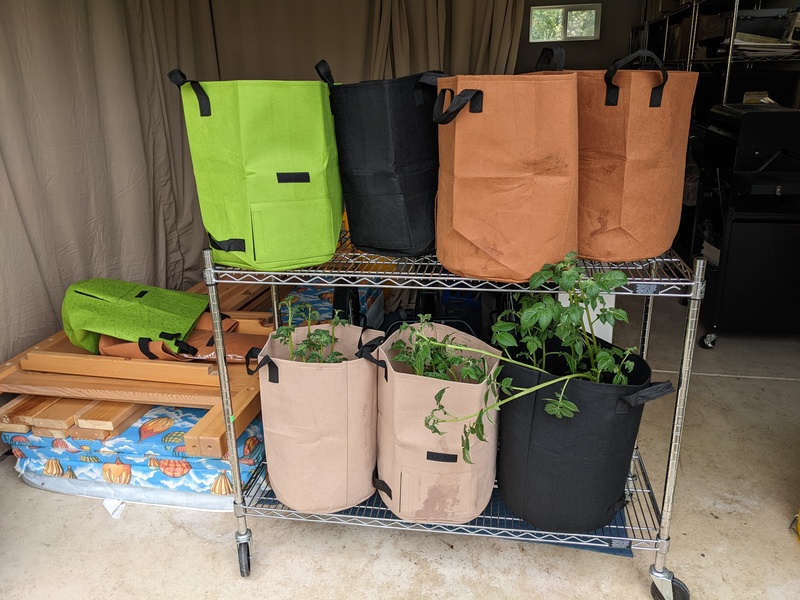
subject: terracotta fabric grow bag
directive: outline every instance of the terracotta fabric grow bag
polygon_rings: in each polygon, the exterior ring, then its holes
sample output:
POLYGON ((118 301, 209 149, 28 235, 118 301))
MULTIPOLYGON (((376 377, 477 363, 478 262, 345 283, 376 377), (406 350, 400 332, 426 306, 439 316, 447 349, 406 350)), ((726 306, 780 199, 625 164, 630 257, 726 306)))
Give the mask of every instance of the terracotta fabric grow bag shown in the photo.
MULTIPOLYGON (((445 387, 444 404, 451 413, 461 415, 473 413, 483 406, 487 384, 451 382, 415 375, 408 366, 391 360, 397 351, 388 350, 397 339, 407 338, 408 332, 396 331, 378 348, 378 356, 385 366, 378 374, 378 458, 376 485, 385 504, 399 518, 419 522, 465 523, 480 515, 490 500, 495 481, 498 426, 484 419, 487 442, 472 440, 470 456, 474 464, 465 463, 462 456, 461 437, 463 423, 443 423, 438 426, 444 435, 438 435, 425 428, 424 420, 435 406, 435 395, 445 387)), ((445 325, 435 324, 432 329, 426 329, 425 333, 440 340, 451 333, 456 343, 496 353, 495 349, 475 338, 445 325)), ((497 367, 497 358, 487 362, 490 371, 497 367)))
POLYGON ((577 75, 573 73, 535 73, 524 76, 458 76, 439 79, 434 118, 439 124, 439 176, 436 229, 438 259, 447 269, 459 275, 479 279, 519 282, 525 281, 545 263, 553 263, 577 248, 578 140, 577 75))
POLYGON ((693 97, 698 76, 697 72, 667 71, 656 56, 646 51, 639 51, 615 63, 606 71, 578 71, 578 117, 580 150, 578 222, 578 251, 581 256, 596 260, 621 262, 658 256, 670 248, 678 229, 682 205, 685 164, 693 97), (623 66, 641 56, 656 60, 659 70, 620 70, 623 66))
POLYGON ((437 126, 432 119, 438 72, 426 72, 393 79, 335 85, 328 62, 321 61, 315 67, 322 80, 329 85, 331 110, 333 114, 339 157, 339 168, 351 240, 356 247, 364 251, 388 256, 417 256, 434 252, 435 202, 437 188, 438 160, 437 126))
MULTIPOLYGON (((295 510, 312 513, 331 513, 350 508, 374 494, 373 477, 376 460, 376 365, 356 356, 361 342, 366 343, 381 336, 382 332, 347 325, 335 327, 336 349, 349 359, 341 363, 327 364, 295 362, 289 360, 289 349, 272 335, 259 356, 262 417, 264 424, 264 439, 269 480, 278 500, 295 510)), ((292 335, 295 345, 306 338, 307 328, 302 326, 292 335)), ((316 325, 311 329, 326 328, 330 325, 316 325)))
MULTIPOLYGON (((498 487, 503 499, 514 514, 540 529, 555 532, 589 532, 607 525, 625 504, 625 487, 641 418, 644 403, 673 392, 672 383, 650 383, 651 369, 641 357, 633 355, 634 371, 629 374, 629 385, 604 384, 575 379, 567 384, 565 395, 580 408, 573 418, 557 418, 545 412, 546 400, 561 389, 561 384, 547 387, 503 405, 500 414, 500 449, 498 457, 498 487)), ((502 376, 512 378, 514 387, 529 387, 555 379, 555 375, 537 372, 513 365, 504 365, 502 376)))

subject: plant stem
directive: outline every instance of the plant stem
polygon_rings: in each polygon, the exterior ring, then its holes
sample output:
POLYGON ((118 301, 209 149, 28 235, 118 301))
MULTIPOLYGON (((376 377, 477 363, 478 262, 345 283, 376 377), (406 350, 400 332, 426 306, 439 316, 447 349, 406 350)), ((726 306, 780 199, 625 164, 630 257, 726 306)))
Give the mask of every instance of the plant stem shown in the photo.
POLYGON ((462 421, 477 417, 482 413, 497 409, 501 406, 518 398, 557 383, 577 378, 586 379, 591 377, 587 374, 569 374, 544 383, 539 384, 530 388, 526 388, 520 392, 483 408, 482 410, 472 414, 459 417, 455 417, 448 419, 439 419, 436 423, 449 423, 462 421))
POLYGON ((490 357, 536 371, 545 372, 543 369, 529 364, 524 363, 496 354, 486 351, 470 347, 453 344, 446 344, 424 336, 420 336, 428 340, 432 345, 449 349, 473 352, 481 355, 490 357))

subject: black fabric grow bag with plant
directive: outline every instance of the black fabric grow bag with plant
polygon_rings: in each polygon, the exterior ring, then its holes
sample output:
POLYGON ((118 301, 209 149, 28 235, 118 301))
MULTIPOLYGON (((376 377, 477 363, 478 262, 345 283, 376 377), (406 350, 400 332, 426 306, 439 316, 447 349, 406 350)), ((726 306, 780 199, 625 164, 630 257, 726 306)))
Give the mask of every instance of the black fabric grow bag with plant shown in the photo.
MULTIPOLYGON (((611 522, 626 502, 625 489, 644 404, 674 391, 671 382, 651 383, 651 369, 645 360, 636 355, 630 355, 635 367, 628 375, 628 385, 594 382, 581 379, 569 380, 564 395, 580 409, 572 418, 558 418, 545 412, 548 397, 553 399, 563 384, 555 384, 505 404, 500 411, 500 443, 498 457, 498 486, 503 499, 514 514, 540 529, 555 532, 586 532, 601 528, 611 522)), ((512 377, 514 387, 531 387, 567 373, 556 364, 548 364, 548 370, 557 374, 536 372, 514 365, 503 366, 503 377, 512 377)))
POLYGON ((427 72, 394 79, 335 85, 330 68, 326 61, 320 61, 316 66, 317 73, 329 86, 339 157, 339 167, 351 239, 356 248, 372 253, 391 256, 415 256, 432 253, 435 248, 435 200, 438 182, 438 131, 432 117, 436 94, 436 80, 441 74, 437 72, 427 72))

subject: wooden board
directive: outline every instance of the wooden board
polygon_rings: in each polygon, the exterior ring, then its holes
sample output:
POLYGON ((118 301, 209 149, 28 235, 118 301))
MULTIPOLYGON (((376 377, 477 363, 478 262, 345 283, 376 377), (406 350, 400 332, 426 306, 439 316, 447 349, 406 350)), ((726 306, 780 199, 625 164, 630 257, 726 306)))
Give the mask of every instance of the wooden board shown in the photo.
MULTIPOLYGON (((218 387, 200 386, 184 384, 174 384, 72 375, 23 371, 17 366, 17 370, 9 372, 0 379, 0 391, 44 396, 112 400, 157 405, 200 408, 210 408, 220 403, 220 393, 218 387)), ((244 364, 228 364, 228 371, 233 395, 241 390, 247 377, 244 364)))
MULTIPOLYGON (((189 456, 199 456, 221 458, 227 451, 227 444, 224 417, 221 402, 210 409, 184 437, 184 442, 189 456)), ((234 419, 234 430, 237 437, 241 434, 258 414, 261 408, 259 389, 259 375, 252 375, 242 390, 232 396, 232 408, 234 419)))
POLYGON ((66 430, 52 428, 38 427, 33 426, 31 429, 32 434, 40 437, 60 439, 66 439, 69 435, 68 431, 66 430))
POLYGON ((7 417, 9 423, 21 424, 33 426, 35 418, 51 406, 58 402, 58 397, 21 395, 23 402, 16 407, 7 417))
POLYGON ((24 412, 26 404, 34 397, 26 395, 19 395, 7 402, 0 410, 0 423, 7 424, 15 422, 16 421, 11 420, 16 418, 16 412, 20 410, 24 412))
POLYGON ((113 430, 93 429, 89 429, 80 427, 76 424, 71 427, 68 432, 70 437, 76 439, 99 440, 104 440, 110 437, 119 435, 132 425, 152 408, 152 406, 139 404, 131 415, 122 422, 113 430))
POLYGON ((30 426, 21 424, 0 423, 0 432, 19 433, 27 433, 31 430, 30 426))
POLYGON ((32 424, 34 428, 45 428, 61 430, 66 430, 70 427, 75 424, 75 415, 83 411, 93 404, 94 401, 78 399, 67 399, 63 398, 38 413, 34 418, 32 424))
POLYGON ((132 403, 105 401, 101 401, 96 403, 88 409, 81 413, 75 420, 76 425, 81 428, 88 429, 115 430, 133 414, 135 413, 139 405, 132 403))
POLYGON ((154 360, 77 354, 36 350, 32 350, 19 362, 22 370, 98 377, 196 385, 219 387, 219 382, 215 366, 209 363, 192 363, 164 360, 154 360))

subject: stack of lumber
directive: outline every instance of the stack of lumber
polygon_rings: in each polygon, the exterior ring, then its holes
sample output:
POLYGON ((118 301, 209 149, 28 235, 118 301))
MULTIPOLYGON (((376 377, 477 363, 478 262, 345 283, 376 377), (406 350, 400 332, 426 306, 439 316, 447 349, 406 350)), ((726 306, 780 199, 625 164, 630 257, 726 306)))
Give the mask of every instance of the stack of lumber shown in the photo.
MULTIPOLYGON (((216 363, 168 361, 98 356, 72 345, 64 332, 60 331, 0 365, 0 391, 18 395, 0 408, 0 432, 26 433, 30 431, 41 437, 56 438, 106 439, 123 431, 155 405, 208 409, 208 411, 185 436, 186 450, 189 456, 222 458, 227 450, 216 363)), ((219 284, 220 308, 227 315, 239 321, 238 332, 266 336, 273 330, 269 286, 232 284, 219 284)), ((260 412, 258 375, 248 376, 244 364, 228 364, 235 430, 238 437, 260 412)), ((188 291, 203 293, 207 288, 201 282, 188 291)))

